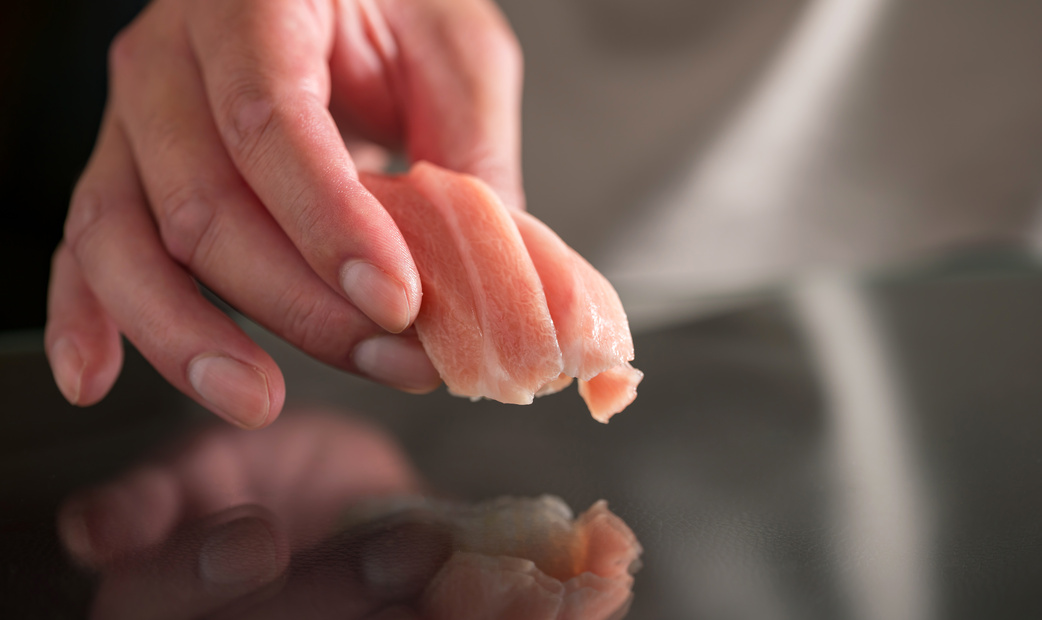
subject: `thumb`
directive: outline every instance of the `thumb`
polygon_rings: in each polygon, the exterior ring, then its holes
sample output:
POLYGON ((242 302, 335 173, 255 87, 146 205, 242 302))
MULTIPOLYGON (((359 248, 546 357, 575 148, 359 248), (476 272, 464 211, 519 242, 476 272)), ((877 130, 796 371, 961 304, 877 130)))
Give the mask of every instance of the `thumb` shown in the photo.
POLYGON ((498 8, 487 0, 435 0, 428 2, 389 0, 386 19, 397 43, 398 64, 407 150, 412 161, 425 160, 449 169, 474 175, 488 183, 508 206, 524 209, 520 159, 520 120, 522 77, 522 54, 516 38, 498 8))

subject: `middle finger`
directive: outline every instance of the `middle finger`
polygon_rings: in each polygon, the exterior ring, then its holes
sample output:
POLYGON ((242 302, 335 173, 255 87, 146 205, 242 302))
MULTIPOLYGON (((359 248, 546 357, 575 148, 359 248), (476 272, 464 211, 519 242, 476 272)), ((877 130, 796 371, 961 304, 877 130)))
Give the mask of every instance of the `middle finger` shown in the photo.
POLYGON ((159 39, 132 35, 121 41, 114 57, 114 96, 165 244, 172 254, 227 301, 316 358, 343 369, 361 373, 392 386, 422 392, 438 385, 437 374, 413 336, 389 336, 318 277, 240 176, 224 148, 210 112, 198 69, 182 30, 147 27, 156 20, 167 20, 166 7, 157 3, 137 32, 162 32, 159 39))

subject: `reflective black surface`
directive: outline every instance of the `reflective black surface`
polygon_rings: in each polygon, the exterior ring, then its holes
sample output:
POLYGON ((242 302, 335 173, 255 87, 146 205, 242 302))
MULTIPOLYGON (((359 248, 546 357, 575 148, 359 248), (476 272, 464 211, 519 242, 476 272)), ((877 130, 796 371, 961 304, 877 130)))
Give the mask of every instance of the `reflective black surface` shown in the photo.
MULTIPOLYGON (((322 560, 303 585, 322 584, 332 573, 341 594, 359 560, 350 538, 326 519, 361 497, 406 489, 464 501, 555 493, 579 511, 601 498, 632 528, 644 549, 643 568, 636 576, 630 618, 942 618, 1035 617, 1042 612, 1036 586, 1042 571, 1039 525, 1042 515, 1042 277, 1028 264, 1004 260, 936 269, 868 285, 837 277, 798 285, 786 296, 753 308, 637 336, 638 360, 647 377, 635 404, 605 427, 589 419, 573 390, 523 408, 455 399, 441 392, 427 396, 405 395, 328 370, 273 341, 266 342, 286 371, 289 399, 286 416, 265 433, 293 436, 291 453, 273 444, 247 459, 219 442, 198 444, 242 471, 237 483, 223 483, 217 465, 183 488, 181 496, 206 497, 196 510, 177 513, 178 534, 228 518, 226 509, 285 515, 294 511, 309 528, 307 549, 286 564, 317 554, 322 560), (361 418, 384 432, 385 448, 411 462, 423 483, 392 477, 366 487, 387 469, 355 444, 337 451, 339 428, 354 429, 361 418), (270 484, 295 491, 294 500, 263 491, 270 484)), ((75 566, 56 534, 58 511, 77 492, 130 474, 143 465, 185 460, 187 437, 210 433, 244 446, 262 436, 222 428, 175 393, 132 354, 113 395, 96 407, 80 410, 63 405, 37 347, 11 345, 0 366, 2 599, 6 617, 77 617, 90 608, 100 582, 97 572, 75 566)), ((424 534, 404 546, 439 558, 439 545, 424 534)), ((138 535, 128 525, 116 542, 138 535)), ((146 502, 126 512, 132 516, 150 508, 146 502)))
MULTIPOLYGON (((274 579, 261 595, 291 603, 264 609, 293 616, 330 589, 343 596, 333 608, 408 599, 418 586, 384 591, 359 576, 370 531, 342 530, 334 516, 369 493, 418 490, 459 501, 553 493, 580 511, 603 497, 645 547, 629 618, 949 619, 1042 617, 1042 481, 1042 275, 1025 260, 993 256, 872 283, 835 276, 811 277, 752 307, 637 334, 637 365, 647 373, 636 404, 605 427, 590 420, 573 390, 524 408, 398 393, 330 370, 253 329, 286 371, 287 415, 264 435, 229 431, 167 385, 131 350, 116 390, 99 405, 83 410, 66 405, 53 384, 36 333, 4 334, 0 368, 0 618, 73 618, 112 608, 140 618, 163 600, 164 566, 198 578, 209 534, 274 551, 274 579), (83 548, 57 525, 84 497, 148 471, 188 471, 190 463, 206 463, 168 504, 111 501, 86 520, 110 524, 105 543, 136 550, 119 562, 83 566, 83 548), (420 481, 399 478, 366 488, 377 472, 357 451, 328 449, 357 440, 360 418, 386 434, 383 455, 401 452, 420 481), (275 520, 284 525, 265 548, 265 528, 275 520), (161 522, 161 535, 141 538, 146 526, 161 522)), ((870 3, 505 0, 502 4, 526 50, 525 167, 530 208, 628 291, 627 308, 657 305, 640 292, 713 305, 713 296, 793 279, 825 264, 888 264, 982 242, 1022 246, 1036 238, 1041 145, 1038 2, 924 0, 870 3), (864 45, 848 54, 831 89, 795 90, 790 79, 763 89, 803 24, 807 6, 873 8, 864 45), (778 90, 807 96, 794 117, 814 120, 772 151, 773 126, 754 125, 749 157, 737 157, 721 176, 739 180, 736 202, 713 172, 751 110, 778 90), (656 198, 670 178, 685 191, 656 198)), ((47 258, 58 237, 69 187, 90 145, 101 103, 105 42, 139 2, 55 2, 15 12, 7 24, 22 45, 6 81, 21 97, 0 102, 7 225, 0 232, 6 267, 5 326, 41 323, 47 258)), ((405 548, 437 565, 445 551, 440 532, 404 532, 405 548)), ((162 606, 166 617, 197 616, 215 605, 214 591, 186 591, 186 607, 162 606)), ((428 579, 432 564, 383 552, 389 574, 428 579)), ((236 604, 232 587, 216 605, 236 604)), ((783 114, 780 127, 799 127, 783 114)))

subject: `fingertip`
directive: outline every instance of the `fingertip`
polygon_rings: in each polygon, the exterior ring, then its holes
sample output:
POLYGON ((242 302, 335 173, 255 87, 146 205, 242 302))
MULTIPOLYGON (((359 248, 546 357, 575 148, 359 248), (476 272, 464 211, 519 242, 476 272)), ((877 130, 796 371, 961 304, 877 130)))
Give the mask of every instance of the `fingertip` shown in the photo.
POLYGON ((118 332, 113 328, 107 338, 87 361, 82 375, 78 405, 86 407, 96 404, 104 398, 113 387, 122 369, 123 357, 122 342, 118 332))
POLYGON ((288 564, 288 555, 285 544, 266 520, 256 517, 245 517, 217 526, 208 534, 199 551, 198 572, 204 582, 218 586, 229 587, 245 585, 259 586, 274 581, 285 569, 288 564))
POLYGON ((275 373, 268 373, 268 389, 269 405, 268 414, 265 420, 258 426, 254 427, 253 431, 265 428, 273 423, 281 414, 285 401, 285 386, 284 379, 279 368, 275 366, 275 373))
POLYGON ((171 478, 162 470, 145 467, 103 486, 79 490, 62 505, 57 514, 58 534, 70 556, 81 565, 92 567, 103 565, 129 553, 142 550, 159 542, 173 525, 181 508, 179 493, 171 478))
POLYGON ((414 338, 396 335, 377 335, 363 341, 357 345, 353 353, 353 359, 360 372, 377 381, 407 392, 420 394, 431 392, 441 384, 441 378, 420 343, 414 338))
POLYGON ((85 499, 77 497, 68 501, 59 510, 57 521, 59 537, 74 560, 86 566, 92 566, 95 562, 95 553, 85 515, 86 510, 85 499))
POLYGON ((59 390, 69 403, 79 406, 90 406, 101 400, 113 386, 122 366, 123 353, 119 330, 103 308, 86 282, 80 267, 67 243, 63 242, 56 249, 52 262, 52 272, 48 295, 48 317, 44 335, 45 352, 59 390))
POLYGON ((400 277, 396 277, 370 262, 363 260, 351 260, 344 264, 340 272, 340 284, 348 299, 368 317, 388 332, 399 333, 405 330, 414 321, 419 309, 421 294, 419 280, 414 268, 400 277))
POLYGON ((112 326, 98 327, 97 333, 78 336, 69 333, 59 336, 46 348, 46 354, 58 389, 69 403, 81 407, 91 406, 100 401, 113 387, 122 367, 123 353, 119 334, 112 326))
POLYGON ((188 381, 199 397, 212 411, 228 421, 244 429, 260 429, 270 424, 280 413, 284 399, 284 384, 277 366, 267 370, 257 365, 250 364, 223 353, 211 352, 198 355, 189 362, 187 370, 188 381))
POLYGON ((75 405, 82 405, 80 401, 85 364, 84 359, 73 339, 68 336, 61 336, 47 350, 47 355, 57 387, 68 402, 75 405))

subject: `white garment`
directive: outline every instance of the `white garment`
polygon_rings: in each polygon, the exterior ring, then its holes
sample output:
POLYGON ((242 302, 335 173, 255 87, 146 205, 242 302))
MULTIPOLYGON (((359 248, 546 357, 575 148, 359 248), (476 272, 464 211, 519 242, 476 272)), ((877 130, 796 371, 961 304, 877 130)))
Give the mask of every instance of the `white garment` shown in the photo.
POLYGON ((820 267, 870 268, 903 263, 971 246, 1032 244, 1042 171, 1042 1, 948 0, 749 0, 734 2, 719 0, 504 0, 503 6, 519 34, 526 54, 525 161, 529 206, 608 275, 622 295, 635 327, 664 323, 766 290, 820 267))

